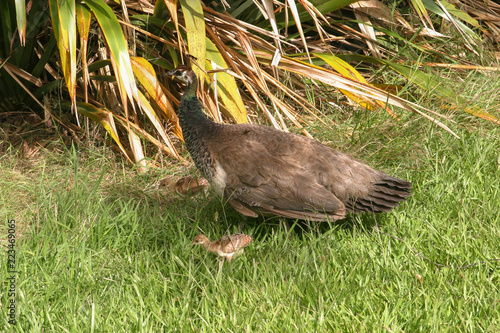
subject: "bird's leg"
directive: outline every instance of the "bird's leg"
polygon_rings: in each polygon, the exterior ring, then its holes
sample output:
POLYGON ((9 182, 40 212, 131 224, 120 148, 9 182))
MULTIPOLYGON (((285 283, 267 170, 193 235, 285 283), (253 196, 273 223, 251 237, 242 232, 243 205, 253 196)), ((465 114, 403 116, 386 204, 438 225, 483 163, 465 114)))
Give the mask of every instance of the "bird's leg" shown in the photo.
MULTIPOLYGON (((242 233, 242 231, 246 224, 245 221, 240 221, 238 224, 238 233, 242 233)), ((246 216, 245 219, 246 221, 246 216)))
POLYGON ((239 221, 241 222, 238 223, 238 233, 242 233, 243 228, 246 226, 246 223, 248 219, 248 217, 243 215, 242 218, 244 219, 239 221))
POLYGON ((300 220, 296 220, 291 224, 289 219, 285 218, 280 218, 280 222, 281 220, 286 230, 287 235, 288 239, 292 239, 293 238, 292 231, 299 221, 300 220))
POLYGON ((292 229, 292 227, 289 222, 288 219, 284 218, 280 218, 281 222, 283 222, 283 226, 284 225, 288 235, 289 233, 290 235, 290 233, 292 229))

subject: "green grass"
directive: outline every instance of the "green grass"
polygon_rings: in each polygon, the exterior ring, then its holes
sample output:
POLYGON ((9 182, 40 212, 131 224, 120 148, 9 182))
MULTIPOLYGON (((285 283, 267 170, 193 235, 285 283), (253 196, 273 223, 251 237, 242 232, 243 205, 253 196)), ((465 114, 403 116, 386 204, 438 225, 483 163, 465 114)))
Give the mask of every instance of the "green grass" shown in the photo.
MULTIPOLYGON (((27 161, 11 151, 0 158, 0 240, 2 244, 0 278, 5 288, 0 289, 0 331, 11 329, 17 332, 161 332, 165 331, 200 332, 431 332, 498 332, 500 328, 500 261, 489 261, 500 257, 500 130, 481 121, 462 119, 454 128, 460 136, 459 140, 419 117, 407 115, 397 122, 382 113, 363 112, 351 114, 330 114, 339 125, 335 133, 326 133, 321 126, 311 128, 311 132, 322 140, 396 176, 408 179, 414 184, 413 197, 389 214, 353 216, 337 223, 304 225, 298 222, 290 233, 279 219, 248 220, 244 232, 253 236, 255 241, 242 256, 218 270, 217 258, 189 244, 197 233, 203 232, 212 239, 235 230, 242 217, 210 196, 186 199, 155 191, 155 183, 164 175, 157 171, 142 176, 120 164, 113 155, 99 150, 44 150, 35 160, 27 161), (11 328, 6 319, 7 287, 6 222, 9 217, 17 221, 17 325, 11 328)), ((180 166, 175 172, 187 172, 180 166)))

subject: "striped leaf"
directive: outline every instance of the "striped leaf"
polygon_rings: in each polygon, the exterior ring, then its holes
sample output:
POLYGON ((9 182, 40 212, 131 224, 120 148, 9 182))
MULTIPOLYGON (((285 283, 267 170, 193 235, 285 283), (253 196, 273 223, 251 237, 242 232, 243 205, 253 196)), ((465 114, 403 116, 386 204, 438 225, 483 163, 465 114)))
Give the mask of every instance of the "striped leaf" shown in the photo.
POLYGON ((77 38, 76 33, 76 19, 75 0, 49 0, 50 12, 52 20, 52 24, 60 55, 61 65, 65 79, 72 102, 72 109, 75 110, 76 104, 76 42, 77 38))
MULTIPOLYGON (((314 55, 323 60, 329 65, 336 71, 340 74, 344 76, 365 84, 369 84, 363 76, 353 67, 343 60, 333 55, 329 54, 314 53, 314 55)), ((368 109, 373 109, 374 105, 372 102, 353 93, 349 91, 343 89, 339 89, 345 96, 357 103, 361 106, 368 109)))
POLYGON ((80 38, 80 48, 82 63, 82 68, 84 84, 84 89, 85 101, 88 102, 88 85, 90 80, 89 75, 87 59, 87 47, 90 27, 91 19, 91 14, 88 8, 80 4, 76 4, 77 22, 77 27, 80 38))
POLYGON ((181 5, 185 21, 189 54, 191 57, 191 62, 196 64, 192 67, 198 77, 204 77, 205 64, 206 58, 206 48, 205 25, 203 9, 200 0, 180 0, 181 5))
POLYGON ((112 62, 120 91, 123 105, 127 106, 126 97, 133 103, 134 99, 138 99, 138 93, 128 51, 128 46, 126 41, 120 24, 112 9, 102 0, 86 0, 85 3, 92 11, 100 26, 110 51, 112 59, 112 62))
MULTIPOLYGON (((461 105, 471 105, 468 101, 460 96, 452 89, 441 81, 434 79, 434 77, 414 68, 385 60, 361 55, 350 55, 349 59, 353 60, 364 61, 372 63, 377 63, 386 65, 392 68, 423 89, 428 91, 434 95, 457 107, 461 105)), ((494 116, 476 106, 472 105, 464 108, 464 110, 472 115, 494 122, 500 121, 494 116)))
MULTIPOLYGON (((19 33, 20 44, 25 47, 26 29, 26 4, 25 0, 15 0, 16 16, 18 35, 19 33)), ((7 16, 6 19, 8 19, 7 16)))
MULTIPOLYGON (((245 106, 242 100, 234 77, 224 72, 216 73, 218 94, 221 98, 222 102, 229 112, 231 117, 238 123, 248 123, 245 106)), ((212 61, 221 68, 227 68, 226 62, 213 42, 207 38, 206 40, 207 58, 212 61)))
POLYGON ((119 138, 112 112, 99 108, 87 103, 77 102, 77 107, 80 113, 98 123, 109 133, 112 138, 117 144, 122 152, 129 162, 132 162, 129 155, 123 146, 119 138))
MULTIPOLYGON (((145 59, 141 57, 131 57, 131 62, 133 70, 137 78, 147 92, 151 97, 159 106, 167 121, 169 121, 172 126, 172 131, 177 137, 182 139, 182 131, 181 131, 177 115, 174 110, 173 106, 169 99, 167 99, 158 80, 155 72, 151 64, 145 59)), ((148 117, 152 117, 148 113, 148 117)))

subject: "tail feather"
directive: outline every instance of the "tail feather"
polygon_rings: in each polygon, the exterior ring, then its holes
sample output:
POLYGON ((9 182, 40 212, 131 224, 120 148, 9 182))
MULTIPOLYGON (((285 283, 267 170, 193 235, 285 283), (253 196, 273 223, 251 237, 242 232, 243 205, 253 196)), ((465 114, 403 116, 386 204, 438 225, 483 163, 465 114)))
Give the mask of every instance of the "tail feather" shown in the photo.
POLYGON ((354 212, 388 212, 393 208, 397 206, 408 197, 411 195, 412 184, 409 182, 389 176, 386 176, 378 182, 374 184, 371 190, 366 197, 352 198, 346 204, 347 209, 354 212))
POLYGON ((375 186, 373 193, 377 193, 380 197, 381 196, 385 195, 391 197, 398 196, 404 198, 405 198, 411 195, 411 191, 410 193, 411 188, 391 187, 386 184, 380 183, 376 183, 375 186))

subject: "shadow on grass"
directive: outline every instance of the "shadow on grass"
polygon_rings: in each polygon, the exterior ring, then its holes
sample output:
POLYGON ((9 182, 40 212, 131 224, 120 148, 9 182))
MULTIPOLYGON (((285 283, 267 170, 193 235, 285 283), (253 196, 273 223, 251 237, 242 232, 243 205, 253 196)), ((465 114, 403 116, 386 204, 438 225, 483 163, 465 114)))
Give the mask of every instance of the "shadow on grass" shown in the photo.
POLYGON ((264 240, 276 233, 289 233, 302 240, 307 238, 312 234, 323 234, 330 231, 343 230, 352 233, 359 231, 371 233, 377 224, 384 224, 385 214, 376 215, 368 213, 362 214, 350 214, 343 220, 327 222, 312 222, 272 217, 247 218, 241 215, 230 206, 209 192, 192 197, 186 197, 168 192, 158 190, 152 185, 155 175, 149 177, 137 176, 122 182, 110 184, 105 191, 105 200, 108 204, 117 206, 116 202, 122 202, 120 206, 129 204, 140 209, 141 223, 136 231, 140 235, 142 246, 146 248, 154 248, 180 242, 189 244, 196 234, 202 233, 211 239, 217 239, 224 235, 242 232, 250 235, 256 240, 264 240))
MULTIPOLYGON (((224 209, 229 222, 236 226, 240 221, 244 221, 245 227, 241 232, 245 233, 245 230, 251 231, 252 235, 255 239, 262 239, 274 232, 280 231, 292 233, 302 239, 306 235, 313 233, 323 234, 334 229, 339 229, 351 232, 355 230, 362 230, 370 234, 376 226, 382 224, 385 218, 381 215, 377 215, 368 213, 360 214, 348 214, 346 218, 341 220, 327 222, 323 222, 287 219, 279 217, 260 216, 256 218, 246 218, 236 212, 228 204, 224 209)), ((223 209, 221 204, 215 201, 213 208, 223 209)))

